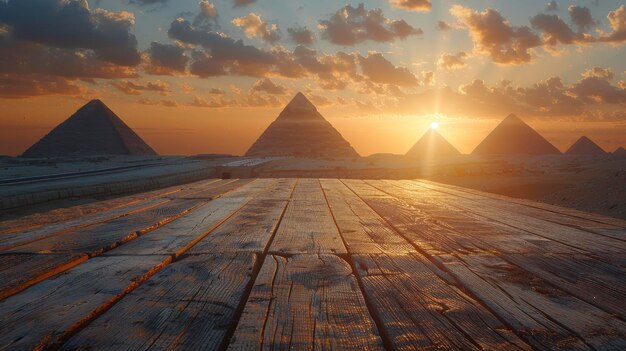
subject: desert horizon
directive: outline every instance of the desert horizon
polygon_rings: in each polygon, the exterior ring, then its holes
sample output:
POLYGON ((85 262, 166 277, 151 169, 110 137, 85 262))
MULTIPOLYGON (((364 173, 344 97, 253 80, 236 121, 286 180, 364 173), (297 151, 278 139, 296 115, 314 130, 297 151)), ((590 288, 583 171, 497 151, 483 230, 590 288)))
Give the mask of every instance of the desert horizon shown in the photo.
POLYGON ((412 0, 307 1, 247 0, 0 0, 0 350, 355 350, 626 350, 626 3, 609 0, 508 1, 412 0))

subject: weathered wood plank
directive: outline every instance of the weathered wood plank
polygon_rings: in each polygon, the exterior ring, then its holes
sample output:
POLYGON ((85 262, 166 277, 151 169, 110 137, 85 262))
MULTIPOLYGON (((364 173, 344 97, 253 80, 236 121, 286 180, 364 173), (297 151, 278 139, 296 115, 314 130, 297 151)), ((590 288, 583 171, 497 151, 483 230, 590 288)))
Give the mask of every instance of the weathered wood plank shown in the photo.
POLYGON ((129 294, 65 343, 60 350, 144 350, 148 349, 159 350, 173 349, 186 350, 217 350, 222 342, 248 285, 256 262, 256 253, 227 253, 214 255, 186 255, 179 261, 172 263, 129 294))
POLYGON ((287 258, 279 256, 268 256, 265 261, 257 278, 234 335, 229 346, 228 350, 273 349, 312 350, 316 349, 329 350, 377 350, 382 348, 382 343, 373 321, 369 315, 355 278, 346 262, 334 255, 325 255, 305 254, 287 258))
MULTIPOLYGON (((62 267, 69 268, 67 255, 52 255, 23 262, 18 254, 51 254, 49 253, 95 256, 117 247, 178 218, 191 211, 202 204, 205 200, 193 200, 177 199, 157 207, 109 221, 94 225, 61 235, 51 237, 18 247, 7 251, 3 254, 7 269, 3 273, 6 279, 0 282, 0 297, 6 297, 30 286, 51 275, 51 271, 57 273, 62 267), (45 261, 46 264, 36 265, 30 262, 45 261), (57 259, 57 266, 53 264, 57 259)), ((244 182, 217 188, 225 192, 236 189, 236 184, 248 184, 244 182)), ((74 259, 74 263, 79 263, 74 259)))
POLYGON ((291 254, 308 253, 343 253, 347 252, 336 227, 325 199, 319 181, 315 179, 300 179, 297 184, 290 202, 287 207, 286 212, 270 249, 274 253, 291 254))
POLYGON ((212 231, 226 221, 265 189, 274 185, 277 181, 269 179, 259 179, 202 206, 197 208, 175 221, 159 228, 142 237, 132 241, 115 250, 106 253, 106 255, 155 255, 168 254, 176 257, 204 238, 207 233, 212 231))
POLYGON ((81 229, 91 225, 98 224, 150 209, 169 202, 169 200, 158 198, 151 199, 139 202, 129 205, 97 213, 67 222, 56 223, 32 230, 21 232, 0 235, 0 252, 4 251, 39 240, 81 229))
POLYGON ((386 225, 383 219, 379 216, 357 196, 339 180, 333 179, 321 179, 321 184, 333 217, 350 254, 380 253, 399 254, 404 254, 415 251, 412 245, 386 225))
MULTIPOLYGON (((136 204, 98 213, 94 215, 68 222, 63 222, 54 224, 29 232, 0 235, 0 251, 6 250, 30 243, 36 241, 46 239, 54 236, 71 233, 80 229, 84 231, 90 230, 91 226, 100 224, 151 209, 158 209, 158 206, 166 205, 172 202, 168 198, 186 198, 181 194, 187 191, 200 192, 210 192, 214 198, 224 193, 248 182, 247 181, 231 181, 227 183, 222 183, 214 181, 202 183, 209 184, 207 189, 197 188, 201 185, 195 185, 181 191, 173 191, 165 192, 153 198, 136 204)), ((51 239, 47 242, 54 242, 56 239, 51 239)))
POLYGON ((560 216, 559 220, 566 220, 565 215, 579 221, 578 223, 586 223, 592 227, 603 224, 613 227, 622 227, 626 226, 625 220, 616 218, 609 217, 598 214, 581 211, 574 209, 539 202, 525 199, 515 198, 488 192, 446 184, 439 183, 421 179, 417 182, 448 189, 452 189, 492 199, 501 200, 502 202, 518 204, 534 209, 541 210, 537 213, 553 213, 565 216, 560 216))
POLYGON ((442 199, 454 199, 455 203, 474 208, 480 214, 489 218, 505 221, 522 229, 536 233, 540 233, 554 240, 570 243, 577 243, 581 247, 586 247, 591 243, 601 240, 606 245, 599 247, 597 243, 593 246, 599 250, 617 246, 621 250, 626 249, 626 221, 620 226, 616 226, 586 221, 574 217, 498 199, 487 198, 483 196, 437 186, 432 183, 414 182, 396 182, 395 184, 415 190, 426 190, 440 192, 442 199), (516 220, 511 222, 511 218, 516 220), (603 237, 608 237, 606 241, 603 237))
MULTIPOLYGON (((210 241, 218 231, 228 228, 222 235, 229 233, 233 228, 256 229, 255 233, 259 234, 258 249, 262 258, 287 202, 271 199, 288 199, 296 180, 258 180, 241 189, 212 202, 181 219, 180 223, 199 223, 195 227, 181 228, 177 227, 166 235, 154 235, 173 224, 161 228, 119 249, 113 250, 111 254, 118 254, 128 247, 130 249, 122 254, 135 254, 151 255, 165 251, 160 247, 169 247, 165 252, 176 253, 181 249, 172 249, 169 236, 185 238, 193 234, 209 229, 210 218, 199 217, 193 214, 204 212, 209 217, 236 199, 249 202, 216 230, 204 237, 198 236, 201 241, 175 262, 156 274, 66 343, 62 349, 115 349, 136 350, 149 348, 156 349, 217 349, 223 341, 229 327, 234 323, 235 312, 259 268, 258 255, 251 252, 236 252, 228 246, 237 239, 210 241), (258 218, 268 232, 263 234, 251 224, 258 218), (161 246, 151 244, 140 246, 134 245, 157 239, 162 242, 161 246), (268 213, 257 213, 251 220, 248 216, 261 209, 265 209, 268 213), (270 203, 273 207, 258 207, 259 203, 270 203), (219 204, 210 210, 206 208, 212 204, 219 204), (250 201, 251 195, 256 197, 250 201)), ((235 232, 236 236, 245 236, 245 232, 235 232)), ((187 244, 177 244, 178 248, 187 247, 187 244)), ((194 239, 188 238, 186 242, 193 243, 194 239)))
POLYGON ((239 252, 243 251, 256 252, 263 252, 272 236, 275 232, 296 183, 296 179, 283 179, 272 185, 273 188, 260 194, 232 217, 189 250, 189 254, 197 254, 223 252, 239 252))
MULTIPOLYGON (((418 193, 399 193, 400 198, 385 198, 381 196, 374 197, 362 196, 365 201, 406 237, 410 239, 432 259, 440 263, 453 273, 453 267, 465 266, 463 260, 474 255, 490 256, 496 259, 500 255, 507 257, 508 253, 490 245, 491 237, 482 238, 471 229, 476 226, 481 227, 477 220, 465 221, 463 228, 450 227, 450 221, 440 219, 439 209, 418 193)), ((586 340, 570 327, 562 327, 572 323, 563 313, 547 314, 539 313, 530 307, 516 303, 516 299, 523 300, 526 295, 521 295, 520 291, 504 291, 487 286, 483 283, 480 287, 490 293, 476 296, 503 320, 513 327, 524 339, 535 347, 543 345, 569 345, 574 348, 587 348, 586 340), (489 300, 507 307, 498 309, 488 304, 489 300)), ((560 291, 557 297, 547 293, 547 288, 542 291, 530 292, 535 300, 547 305, 558 303, 571 306, 575 303, 580 310, 594 311, 595 325, 600 325, 607 320, 612 320, 615 324, 617 319, 609 314, 593 306, 575 298, 554 286, 551 291, 560 291)), ((604 330, 607 336, 621 332, 615 327, 604 330)), ((463 287, 468 288, 462 276, 454 275, 459 281, 464 282, 463 287)), ((525 271, 528 276, 541 280, 538 276, 525 271)), ((533 285, 528 284, 524 289, 531 290, 533 285)), ((541 281, 546 286, 552 285, 547 281, 541 281)), ((481 233, 487 237, 487 232, 481 233)), ((613 297, 602 295, 610 299, 613 297)), ((472 269, 471 264, 467 269, 472 269)), ((523 250, 529 250, 526 246, 523 250)), ((391 188, 390 192, 395 193, 391 188)))
MULTIPOLYGON (((522 319, 529 318, 528 322, 545 323, 546 315, 552 324, 545 324, 553 334, 563 329, 579 337, 586 345, 576 345, 583 349, 626 350, 626 323, 601 310, 555 288, 546 281, 532 275, 494 255, 488 254, 461 255, 462 263, 457 260, 446 265, 463 286, 480 298, 493 309, 501 309, 503 317, 507 315, 522 319), (521 310, 526 316, 521 315, 521 310)), ((521 325, 515 330, 538 339, 542 336, 534 330, 521 325)))
POLYGON ((517 349, 530 350, 531 348, 480 304, 440 277, 447 274, 437 269, 421 254, 413 253, 406 255, 393 255, 373 254, 352 256, 367 295, 381 321, 386 334, 390 337, 393 349, 402 350, 447 349, 481 349, 492 350, 517 349))
MULTIPOLYGON (((422 215, 414 217, 422 224, 436 224, 427 226, 427 235, 414 238, 424 247, 439 245, 443 248, 453 248, 460 251, 477 252, 486 251, 495 252, 524 269, 550 282, 559 282, 559 287, 571 294, 593 305, 625 318, 622 302, 626 296, 626 283, 621 277, 625 274, 623 254, 590 254, 583 249, 569 246, 557 241, 548 240, 533 233, 473 214, 472 209, 464 208, 460 210, 456 203, 452 204, 447 200, 442 200, 436 195, 432 199, 428 191, 408 193, 387 184, 386 191, 407 201, 394 200, 378 201, 378 206, 383 206, 390 210, 403 210, 422 215)), ((417 227, 421 224, 414 223, 412 234, 426 231, 417 227)))
MULTIPOLYGON (((12 348, 32 348, 36 346, 47 347, 63 341, 88 323, 171 261, 173 254, 157 254, 170 241, 167 237, 159 236, 163 242, 151 241, 152 247, 156 250, 140 255, 109 255, 93 258, 51 279, 45 280, 21 293, 0 301, 1 324, 9 326, 12 333, 0 337, 0 345, 8 345, 12 348), (33 319, 38 324, 29 331, 17 331, 19 323, 33 319), (94 284, 88 285, 88 279, 98 280, 94 284), (60 315, 54 312, 60 308, 64 311, 60 315), (61 281, 61 286, 55 283, 61 281)), ((193 243, 207 234, 194 220, 184 220, 177 223, 178 231, 185 233, 195 233, 195 235, 184 235, 185 240, 176 240, 176 246, 170 246, 171 251, 180 254, 193 243)), ((228 203, 237 199, 242 205, 266 187, 270 181, 257 181, 213 202, 217 203, 228 203)), ((148 244, 146 235, 136 239, 148 244)), ((176 200, 184 202, 189 200, 176 200)))
POLYGON ((0 324, 2 328, 0 335, 0 350, 15 350, 42 349, 61 342, 99 313, 109 307, 122 296, 161 268, 171 260, 171 256, 121 256, 117 257, 99 257, 91 259, 51 279, 47 279, 21 293, 0 301, 0 324))
POLYGON ((139 205, 140 202, 170 195, 180 191, 205 186, 218 181, 218 179, 209 179, 182 185, 174 186, 142 193, 116 198, 65 208, 56 209, 45 213, 39 213, 12 220, 4 221, 0 222, 0 239, 5 234, 18 234, 18 232, 31 233, 41 227, 48 235, 54 229, 56 224, 60 223, 66 231, 70 227, 78 227, 105 220, 110 217, 106 212, 113 211, 120 213, 124 213, 124 207, 128 206, 139 205))
POLYGON ((88 255, 79 253, 43 254, 30 254, 0 254, 0 300, 17 293, 29 286, 30 286, 81 263, 88 259, 88 255), (15 271, 17 266, 20 271, 15 271))
MULTIPOLYGON (((330 205, 331 210, 356 268, 366 294, 376 313, 394 349, 458 348, 471 349, 528 349, 529 347, 502 324, 488 311, 477 302, 466 296, 442 278, 445 274, 414 249, 403 237, 388 227, 384 220, 339 180, 321 180, 322 186, 330 205), (379 253, 384 250, 372 249, 367 252, 359 252, 360 246, 351 244, 351 242, 359 243, 367 239, 369 233, 373 233, 375 240, 384 244, 386 240, 404 247, 409 246, 409 250, 388 250, 387 255, 379 253), (371 253, 366 256, 358 253, 371 253), (412 252, 412 255, 402 254, 412 252)), ((366 193, 381 197, 371 190, 366 193)))

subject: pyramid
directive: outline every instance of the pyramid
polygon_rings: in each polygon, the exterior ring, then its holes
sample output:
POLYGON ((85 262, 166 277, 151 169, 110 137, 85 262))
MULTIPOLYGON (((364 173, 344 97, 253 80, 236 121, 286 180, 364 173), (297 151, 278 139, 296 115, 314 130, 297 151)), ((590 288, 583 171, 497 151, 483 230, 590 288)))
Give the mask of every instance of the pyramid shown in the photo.
POLYGON ((626 157, 626 149, 623 147, 619 147, 612 153, 613 155, 622 157, 626 157))
POLYGON ((70 156, 111 155, 156 155, 155 151, 149 146, 128 126, 100 100, 92 100, 24 152, 23 157, 47 157, 70 156))
POLYGON ((443 157, 460 155, 460 152, 453 146, 442 136, 434 129, 430 128, 407 153, 406 156, 417 158, 424 158, 433 156, 436 157, 443 157))
POLYGON ((290 156, 316 158, 323 157, 358 157, 359 155, 332 125, 318 112, 316 108, 302 93, 298 93, 251 147, 247 152, 246 156, 264 157, 275 156, 290 156))
POLYGON ((477 155, 515 155, 517 154, 534 155, 561 154, 561 152, 543 137, 514 114, 510 114, 475 148, 472 154, 477 155))
POLYGON ((585 136, 580 137, 577 141, 564 153, 570 155, 606 155, 606 152, 591 140, 585 136))

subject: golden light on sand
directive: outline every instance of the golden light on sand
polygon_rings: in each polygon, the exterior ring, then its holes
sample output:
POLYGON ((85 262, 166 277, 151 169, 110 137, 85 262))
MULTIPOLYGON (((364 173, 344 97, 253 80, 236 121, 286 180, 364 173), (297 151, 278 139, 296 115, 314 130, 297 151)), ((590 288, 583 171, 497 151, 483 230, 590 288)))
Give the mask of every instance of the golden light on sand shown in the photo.
POLYGON ((435 122, 433 122, 430 124, 430 128, 433 129, 438 129, 439 127, 439 123, 435 122))

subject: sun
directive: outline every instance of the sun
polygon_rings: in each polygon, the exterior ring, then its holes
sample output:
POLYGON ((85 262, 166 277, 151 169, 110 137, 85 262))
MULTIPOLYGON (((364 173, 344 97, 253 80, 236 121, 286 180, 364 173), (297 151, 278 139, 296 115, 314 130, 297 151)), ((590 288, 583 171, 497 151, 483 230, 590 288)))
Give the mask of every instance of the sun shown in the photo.
POLYGON ((433 122, 430 124, 430 128, 433 129, 438 129, 439 127, 439 123, 435 122, 433 122))

